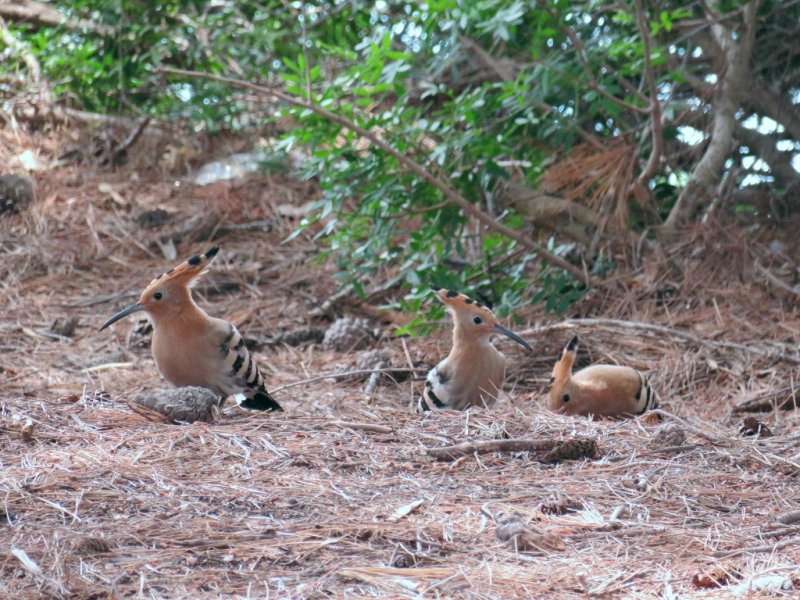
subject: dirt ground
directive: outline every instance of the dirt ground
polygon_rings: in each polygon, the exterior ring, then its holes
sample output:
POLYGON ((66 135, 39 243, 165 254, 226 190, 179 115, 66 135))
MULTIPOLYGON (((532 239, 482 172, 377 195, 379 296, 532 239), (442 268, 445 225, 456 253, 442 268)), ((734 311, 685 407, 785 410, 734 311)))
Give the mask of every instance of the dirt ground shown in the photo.
MULTIPOLYGON (((116 168, 68 163, 34 172, 36 201, 16 214, 0 214, 0 592, 2 598, 312 598, 330 597, 555 598, 698 598, 795 596, 800 588, 800 419, 791 407, 800 392, 800 319, 797 294, 798 222, 735 222, 690 232, 666 254, 634 245, 621 251, 628 264, 608 287, 591 292, 563 318, 532 305, 520 313, 526 324, 516 328, 535 348, 531 355, 505 339, 496 342, 510 360, 504 396, 494 409, 419 416, 409 410, 425 371, 448 352, 448 323, 428 338, 394 338, 391 327, 405 317, 379 309, 401 291, 383 289, 364 303, 337 292, 333 266, 316 260, 320 251, 310 231, 287 242, 303 206, 318 194, 314 185, 276 172, 197 188, 183 177, 195 165, 154 163, 165 149, 155 148, 116 168), (249 341, 273 394, 286 410, 280 414, 252 413, 228 404, 214 423, 171 424, 131 402, 138 393, 167 387, 151 360, 147 322, 133 317, 99 333, 103 321, 133 300, 153 277, 214 243, 223 251, 195 293, 205 311, 235 323, 249 341), (663 413, 625 421, 593 421, 550 414, 543 405, 548 376, 564 342, 577 331, 583 343, 579 363, 619 362, 648 372, 662 399, 663 413), (552 462, 536 451, 471 453, 455 460, 435 460, 426 450, 452 444, 511 438, 553 443, 577 436, 596 439, 596 457, 552 462), (364 317, 378 336, 363 350, 325 350, 319 341, 334 317, 364 317), (399 371, 365 393, 366 378, 320 378, 354 368, 364 352, 380 348, 399 371), (496 533, 511 517, 526 527, 514 546, 496 533), (748 436, 740 432, 745 415, 759 419, 773 435, 748 436)), ((64 150, 62 138, 5 133, 0 141, 0 164, 29 149, 46 165, 64 150)), ((226 148, 214 147, 206 155, 224 155, 226 148)))

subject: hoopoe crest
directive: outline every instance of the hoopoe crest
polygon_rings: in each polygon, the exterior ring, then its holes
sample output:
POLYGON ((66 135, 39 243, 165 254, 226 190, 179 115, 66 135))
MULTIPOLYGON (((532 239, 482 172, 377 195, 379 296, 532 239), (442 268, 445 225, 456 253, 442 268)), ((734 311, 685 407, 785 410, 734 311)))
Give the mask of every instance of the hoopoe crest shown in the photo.
POLYGON ((245 399, 239 403, 244 408, 259 410, 282 410, 280 406, 268 393, 262 376, 241 335, 233 325, 223 320, 209 316, 195 303, 191 293, 192 286, 217 255, 219 248, 215 246, 203 254, 194 256, 153 280, 142 293, 138 302, 114 315, 101 327, 101 331, 128 315, 143 311, 147 313, 153 324, 152 352, 157 366, 163 377, 177 387, 200 386, 211 390, 223 399, 231 395, 244 394, 245 399))
POLYGON ((570 415, 623 416, 638 415, 658 407, 658 398, 647 379, 638 371, 630 367, 611 365, 593 365, 572 374, 578 343, 577 336, 572 338, 564 348, 561 357, 554 367, 552 374, 548 402, 548 406, 551 410, 570 415))
POLYGON ((423 393, 417 404, 416 412, 426 412, 432 409, 449 409, 462 410, 472 406, 490 406, 495 403, 505 375, 505 358, 489 340, 494 333, 505 335, 531 352, 531 346, 519 336, 502 326, 493 312, 481 303, 455 291, 435 288, 438 299, 443 302, 453 318, 453 344, 450 354, 428 373, 423 393))

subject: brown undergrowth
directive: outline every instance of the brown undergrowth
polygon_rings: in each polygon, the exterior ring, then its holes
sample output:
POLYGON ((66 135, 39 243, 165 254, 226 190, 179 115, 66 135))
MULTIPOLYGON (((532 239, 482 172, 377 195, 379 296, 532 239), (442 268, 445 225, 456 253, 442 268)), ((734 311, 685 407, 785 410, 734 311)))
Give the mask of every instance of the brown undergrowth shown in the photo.
MULTIPOLYGON (((511 361, 505 394, 495 409, 420 417, 408 411, 420 377, 385 380, 365 394, 363 381, 327 378, 296 385, 299 381, 354 368, 360 352, 325 351, 309 332, 344 314, 366 317, 385 334, 375 345, 389 352, 392 367, 424 369, 447 352, 448 328, 427 339, 394 339, 377 310, 343 297, 332 303, 331 268, 314 260, 319 250, 309 235, 283 242, 295 226, 299 207, 315 197, 315 187, 276 173, 197 189, 165 173, 127 168, 87 172, 67 165, 35 175, 38 200, 30 211, 0 220, 0 500, 0 596, 18 598, 419 597, 530 598, 609 597, 716 597, 790 595, 800 582, 799 528, 800 426, 794 410, 769 411, 769 404, 797 398, 800 322, 796 301, 753 265, 777 271, 798 251, 791 230, 728 226, 690 234, 667 255, 645 246, 621 252, 627 266, 612 285, 591 292, 562 319, 532 306, 522 312, 533 355, 499 341, 511 361), (254 414, 228 406, 214 424, 172 425, 129 403, 139 393, 164 386, 148 353, 149 333, 144 322, 133 319, 98 334, 104 319, 129 302, 152 277, 213 242, 224 250, 196 292, 207 311, 235 322, 249 340, 285 414, 254 414), (598 361, 625 363, 649 372, 666 408, 661 415, 620 422, 595 422, 550 414, 543 409, 546 380, 563 343, 577 331, 581 338, 580 365, 598 361), (494 439, 566 440, 591 437, 599 448, 595 457, 549 463, 533 452, 494 452, 437 462, 426 449, 494 439), (772 437, 740 435, 741 417, 732 409, 755 398, 767 403, 760 416, 772 437), (499 539, 494 532, 512 516, 535 541, 521 545, 499 539), (656 435, 666 424, 686 435, 656 435), (784 245, 771 254, 765 251, 776 239, 784 245)), ((4 138, 3 155, 11 155, 12 140, 4 138)))

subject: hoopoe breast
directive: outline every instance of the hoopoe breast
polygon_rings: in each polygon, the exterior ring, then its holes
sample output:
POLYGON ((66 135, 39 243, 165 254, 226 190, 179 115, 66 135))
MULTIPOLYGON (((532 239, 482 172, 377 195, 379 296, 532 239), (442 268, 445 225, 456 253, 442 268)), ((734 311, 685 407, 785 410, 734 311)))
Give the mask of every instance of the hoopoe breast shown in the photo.
POLYGON ((463 410, 471 406, 491 406, 495 403, 503 382, 505 371, 504 357, 492 347, 493 353, 486 353, 479 362, 455 361, 448 357, 428 373, 423 393, 417 404, 417 412, 426 412, 430 410, 444 409, 463 410))

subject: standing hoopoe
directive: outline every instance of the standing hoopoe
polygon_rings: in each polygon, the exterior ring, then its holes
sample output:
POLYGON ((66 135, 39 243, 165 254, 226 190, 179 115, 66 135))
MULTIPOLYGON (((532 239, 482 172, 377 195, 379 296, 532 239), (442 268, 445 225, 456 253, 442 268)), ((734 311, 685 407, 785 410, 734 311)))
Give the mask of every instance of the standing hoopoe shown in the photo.
POLYGON ((283 410, 267 391, 261 374, 237 329, 229 322, 208 316, 194 301, 190 289, 197 277, 205 271, 220 249, 214 246, 203 255, 196 255, 153 280, 142 293, 137 303, 116 314, 101 327, 101 331, 122 318, 139 311, 147 312, 153 323, 152 351, 158 368, 163 377, 178 387, 198 386, 210 389, 224 400, 227 396, 244 393, 245 397, 239 406, 257 410, 283 410))
POLYGON ((638 415, 658 407, 658 399, 650 384, 642 374, 630 367, 610 365, 596 365, 585 368, 572 375, 572 368, 575 362, 578 340, 577 336, 572 338, 563 350, 561 358, 555 365, 552 373, 548 404, 549 409, 568 415, 585 415, 608 416, 638 415))
POLYGON ((451 290, 437 289, 436 294, 454 318, 453 344, 450 354, 428 373, 424 391, 418 402, 417 412, 425 412, 433 408, 462 410, 470 406, 490 406, 495 402, 505 376, 505 357, 490 343, 490 336, 494 333, 500 333, 512 339, 530 351, 531 347, 527 342, 501 325, 491 310, 465 295, 451 290))

